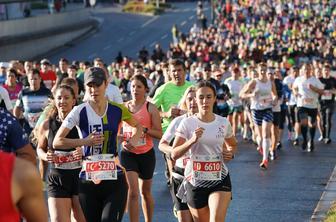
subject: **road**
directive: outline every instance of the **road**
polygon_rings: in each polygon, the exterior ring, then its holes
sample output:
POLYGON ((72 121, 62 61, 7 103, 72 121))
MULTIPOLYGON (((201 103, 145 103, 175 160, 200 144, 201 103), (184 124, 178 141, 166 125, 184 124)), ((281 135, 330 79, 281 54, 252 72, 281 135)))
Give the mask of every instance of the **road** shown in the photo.
MULTIPOLYGON (((111 7, 104 8, 100 8, 93 10, 93 15, 103 22, 99 31, 89 38, 70 47, 59 50, 56 53, 49 57, 52 62, 57 62, 62 57, 68 58, 70 61, 75 60, 84 61, 88 60, 90 61, 96 57, 102 58, 105 62, 109 63, 113 61, 119 51, 132 58, 136 58, 138 51, 145 45, 151 54, 154 46, 158 41, 165 50, 168 49, 169 43, 172 42, 171 29, 174 23, 177 24, 179 30, 185 33, 187 33, 196 21, 196 2, 192 3, 178 3, 175 8, 159 16, 148 16, 120 13, 116 12, 115 8, 111 7)), ((205 8, 205 13, 210 19, 210 10, 206 3, 205 8)))
MULTIPOLYGON (((279 222, 283 221, 300 222, 309 221, 312 214, 336 163, 336 148, 334 144, 326 145, 316 142, 316 151, 312 153, 303 152, 297 147, 293 147, 289 142, 285 140, 278 159, 270 163, 267 171, 259 170, 259 162, 261 158, 256 151, 255 146, 242 141, 239 137, 238 153, 235 159, 228 164, 233 186, 233 197, 226 220, 230 222, 279 222)), ((100 31, 88 38, 71 47, 61 49, 49 58, 56 63, 60 57, 65 57, 71 60, 91 60, 95 57, 99 57, 108 63, 114 59, 118 51, 133 58, 138 50, 144 46, 151 51, 155 43, 159 42, 166 49, 171 41, 171 27, 175 22, 184 33, 189 29, 195 21, 195 3, 181 3, 176 5, 176 9, 160 16, 154 17, 116 13, 111 8, 102 8, 95 11, 95 16, 103 21, 100 31)), ((157 151, 157 162, 155 174, 153 180, 153 191, 155 202, 154 221, 171 222, 176 221, 172 211, 172 202, 164 179, 164 166, 161 154, 157 151)), ((332 140, 336 142, 336 137, 334 133, 332 140)), ((127 213, 123 221, 128 221, 127 213)), ((143 216, 140 221, 144 221, 143 216)))

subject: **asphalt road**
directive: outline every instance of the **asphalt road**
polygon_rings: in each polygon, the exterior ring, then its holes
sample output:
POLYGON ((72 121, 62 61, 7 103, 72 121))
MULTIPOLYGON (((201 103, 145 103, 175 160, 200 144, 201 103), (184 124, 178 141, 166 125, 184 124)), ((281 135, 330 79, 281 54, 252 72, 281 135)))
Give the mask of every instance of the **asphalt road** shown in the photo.
MULTIPOLYGON (((284 221, 299 222, 309 221, 336 163, 336 148, 334 144, 326 145, 316 142, 316 152, 310 153, 302 152, 299 147, 294 147, 284 138, 283 147, 279 154, 279 158, 269 164, 269 168, 266 172, 259 169, 259 162, 261 157, 256 151, 255 146, 244 142, 239 138, 238 153, 233 161, 228 164, 233 187, 233 198, 227 216, 227 221, 240 222, 277 222, 284 221)), ((112 8, 102 8, 95 10, 94 14, 103 21, 100 31, 90 37, 70 47, 62 49, 50 57, 53 62, 57 62, 59 58, 65 57, 71 60, 91 60, 96 57, 100 57, 108 63, 114 59, 118 51, 122 51, 126 55, 134 58, 139 50, 144 46, 151 51, 155 43, 159 42, 166 49, 171 41, 171 27, 175 22, 184 33, 189 29, 195 21, 195 9, 196 3, 182 3, 176 5, 176 9, 160 16, 154 17, 117 13, 112 8)), ((153 180, 153 191, 155 202, 154 221, 170 222, 177 221, 172 212, 172 202, 164 179, 164 164, 160 152, 156 150, 157 162, 155 174, 153 180)), ((336 137, 333 132, 332 140, 336 142, 336 137)), ((128 221, 128 215, 126 214, 123 221, 128 221)), ((144 221, 142 215, 140 221, 144 221)))
MULTIPOLYGON (((95 17, 102 21, 102 24, 99 31, 90 37, 71 46, 59 50, 50 56, 48 56, 52 62, 57 62, 62 57, 68 58, 70 61, 75 60, 84 61, 88 60, 90 61, 96 57, 102 58, 105 62, 109 63, 113 61, 119 51, 128 56, 136 59, 138 51, 145 45, 147 49, 151 53, 154 47, 155 43, 160 43, 162 47, 166 50, 172 41, 171 28, 175 23, 180 31, 187 33, 196 21, 196 2, 176 4, 174 8, 159 16, 147 16, 121 13, 114 7, 107 7, 101 6, 92 11, 95 17)), ((204 8, 207 16, 210 20, 210 11, 207 2, 204 8)))

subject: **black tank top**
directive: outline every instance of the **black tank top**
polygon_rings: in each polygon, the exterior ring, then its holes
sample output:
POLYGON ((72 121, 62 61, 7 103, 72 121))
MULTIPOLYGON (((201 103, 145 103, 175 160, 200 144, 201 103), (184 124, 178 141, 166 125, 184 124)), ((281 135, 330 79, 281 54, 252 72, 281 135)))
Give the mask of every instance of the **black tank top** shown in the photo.
MULTIPOLYGON (((58 149, 54 149, 52 144, 56 134, 62 123, 61 121, 57 120, 57 118, 50 118, 49 121, 49 128, 48 141, 48 145, 49 149, 56 150, 58 149)), ((78 132, 76 128, 74 128, 68 133, 69 134, 65 137, 71 139, 75 139, 79 138, 78 132)), ((75 150, 75 148, 71 148, 73 149, 61 150, 62 151, 66 151, 64 152, 70 151, 68 152, 75 150)))

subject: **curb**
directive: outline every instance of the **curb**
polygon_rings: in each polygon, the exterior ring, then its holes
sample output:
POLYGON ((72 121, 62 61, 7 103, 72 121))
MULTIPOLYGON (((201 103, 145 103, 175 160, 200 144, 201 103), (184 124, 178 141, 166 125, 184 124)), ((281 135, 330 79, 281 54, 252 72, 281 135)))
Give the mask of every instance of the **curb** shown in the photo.
POLYGON ((331 206, 336 200, 336 165, 335 167, 332 174, 318 203, 315 209, 311 218, 311 222, 317 222, 324 221, 329 210, 331 206))

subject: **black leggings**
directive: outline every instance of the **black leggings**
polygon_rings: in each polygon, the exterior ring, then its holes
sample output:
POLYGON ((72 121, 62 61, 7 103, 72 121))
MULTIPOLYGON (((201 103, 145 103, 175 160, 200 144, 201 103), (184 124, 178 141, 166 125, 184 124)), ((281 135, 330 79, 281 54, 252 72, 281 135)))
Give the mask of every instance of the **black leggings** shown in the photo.
POLYGON ((321 112, 320 110, 321 114, 322 128, 322 134, 323 138, 330 138, 330 133, 332 125, 332 117, 334 109, 334 104, 332 103, 330 104, 321 106, 321 112))
POLYGON ((118 180, 106 180, 97 185, 90 181, 80 180, 79 185, 79 197, 80 203, 82 208, 87 222, 121 222, 122 220, 127 201, 128 185, 124 174, 118 174, 118 180))

